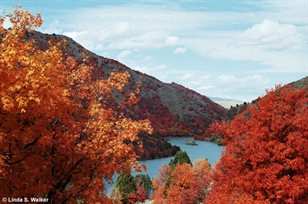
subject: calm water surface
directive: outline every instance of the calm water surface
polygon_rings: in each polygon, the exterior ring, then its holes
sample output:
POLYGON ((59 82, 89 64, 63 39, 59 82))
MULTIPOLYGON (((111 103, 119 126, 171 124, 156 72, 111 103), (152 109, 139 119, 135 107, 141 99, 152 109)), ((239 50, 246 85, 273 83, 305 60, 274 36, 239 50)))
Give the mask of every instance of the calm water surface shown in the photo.
MULTIPOLYGON (((199 145, 192 146, 190 145, 186 145, 187 140, 191 140, 194 138, 190 137, 169 137, 165 138, 173 145, 176 145, 180 147, 182 151, 186 151, 189 156, 192 163, 197 159, 200 158, 207 158, 210 164, 213 165, 219 161, 222 152, 224 147, 218 145, 214 143, 201 141, 195 141, 195 143, 199 145)), ((146 164, 147 168, 147 172, 141 172, 144 174, 149 174, 149 175, 151 179, 155 176, 153 175, 158 175, 158 170, 164 163, 168 165, 170 161, 173 157, 166 157, 168 158, 164 158, 152 160, 141 161, 138 163, 142 163, 146 164)), ((106 190, 107 192, 111 190, 113 186, 114 185, 108 185, 106 190)), ((113 178, 114 184, 116 181, 117 175, 116 174, 113 178)), ((135 171, 131 174, 136 175, 135 171)))
MULTIPOLYGON (((189 156, 192 163, 197 159, 200 158, 207 158, 210 164, 213 165, 218 162, 221 156, 222 151, 224 147, 218 145, 214 143, 201 141, 195 141, 195 143, 199 145, 192 146, 190 145, 186 145, 187 140, 191 140, 194 138, 190 137, 168 137, 167 139, 172 145, 176 145, 180 147, 182 151, 186 151, 189 156)), ((152 160, 141 161, 138 163, 142 163, 146 164, 147 168, 147 172, 146 173, 152 178, 156 175, 158 174, 158 170, 164 163, 168 165, 170 161, 173 157, 167 157, 169 158, 164 158, 152 160)))

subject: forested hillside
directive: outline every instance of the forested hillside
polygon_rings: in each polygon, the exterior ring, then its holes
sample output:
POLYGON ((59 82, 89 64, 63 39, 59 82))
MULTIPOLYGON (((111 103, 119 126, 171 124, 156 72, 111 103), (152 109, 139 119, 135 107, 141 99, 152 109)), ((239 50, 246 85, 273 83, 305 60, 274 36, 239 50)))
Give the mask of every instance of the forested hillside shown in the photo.
POLYGON ((34 32, 25 32, 26 40, 33 40, 36 47, 44 52, 50 47, 50 43, 57 43, 65 40, 67 45, 62 48, 66 55, 75 59, 78 64, 83 62, 84 55, 86 55, 88 62, 93 68, 91 72, 91 80, 94 82, 99 79, 107 79, 114 72, 126 72, 130 74, 127 83, 123 88, 123 93, 116 90, 112 90, 113 97, 108 98, 104 101, 104 105, 125 116, 134 120, 149 120, 153 129, 153 133, 154 137, 144 134, 138 135, 143 142, 143 151, 136 150, 141 159, 150 159, 164 157, 174 155, 176 147, 165 149, 163 148, 169 146, 167 142, 161 137, 166 136, 191 136, 197 139, 203 139, 209 136, 207 129, 213 121, 220 121, 227 118, 227 109, 212 101, 207 97, 187 88, 175 83, 165 83, 153 77, 141 72, 134 70, 115 60, 96 55, 83 47, 72 39, 62 35, 50 34, 44 34, 36 31, 34 32), (133 92, 138 100, 134 105, 123 103, 124 96, 133 92))
POLYGON ((285 86, 279 85, 272 89, 267 90, 265 95, 248 104, 240 111, 227 115, 227 110, 214 103, 206 97, 175 83, 167 84, 145 74, 137 72, 114 60, 100 57, 86 50, 80 45, 65 36, 43 34, 32 30, 32 27, 40 27, 43 21, 39 14, 34 16, 16 6, 13 13, 0 18, 0 189, 0 196, 3 202, 15 202, 27 203, 29 198, 39 198, 49 203, 135 203, 150 198, 155 203, 207 203, 211 204, 240 203, 275 203, 306 204, 308 199, 308 105, 307 77, 285 86), (197 160, 192 164, 187 154, 165 142, 161 137, 165 135, 192 135, 202 138, 209 135, 224 138, 225 149, 219 162, 212 168, 206 159, 197 160), (133 176, 129 173, 133 170, 139 172, 147 167, 138 164, 138 159, 163 157, 172 154, 177 154, 172 161, 159 170, 159 175, 151 181, 147 175, 133 176), (120 174, 116 187, 109 197, 104 192, 107 183, 111 182, 114 174, 120 174), (7 30, 3 25, 5 19, 9 19, 13 26, 7 30))
POLYGON ((49 34, 43 34, 39 32, 27 33, 29 39, 34 39, 39 49, 44 50, 49 47, 49 41, 58 42, 62 40, 67 40, 67 46, 64 51, 70 56, 78 61, 82 62, 82 53, 87 53, 90 62, 94 69, 92 73, 92 81, 101 78, 107 78, 113 72, 128 72, 130 76, 129 80, 124 89, 127 94, 140 87, 140 90, 136 96, 139 101, 133 106, 125 106, 125 108, 119 109, 119 103, 123 98, 123 94, 117 91, 113 91, 114 99, 107 102, 107 105, 116 111, 120 111, 126 116, 136 120, 143 119, 148 119, 150 120, 155 133, 165 136, 166 135, 170 136, 174 135, 179 136, 183 135, 187 136, 202 135, 204 132, 214 120, 223 120, 227 115, 227 110, 218 104, 215 103, 208 98, 194 91, 175 83, 168 84, 144 73, 134 70, 115 60, 99 56, 87 50, 73 40, 63 35, 49 34))

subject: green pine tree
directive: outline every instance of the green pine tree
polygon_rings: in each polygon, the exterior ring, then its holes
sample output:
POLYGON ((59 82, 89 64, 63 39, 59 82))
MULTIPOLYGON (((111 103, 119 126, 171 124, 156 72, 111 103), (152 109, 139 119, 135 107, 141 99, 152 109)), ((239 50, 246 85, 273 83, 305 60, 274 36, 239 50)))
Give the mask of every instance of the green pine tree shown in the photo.
MULTIPOLYGON (((172 169, 172 171, 175 169, 176 165, 181 164, 187 163, 191 165, 192 166, 191 160, 190 159, 186 151, 183 151, 181 150, 177 152, 174 157, 169 163, 169 165, 172 169)), ((169 189, 171 184, 171 177, 172 179, 171 175, 170 175, 167 180, 165 186, 166 184, 166 189, 169 189)), ((165 196, 167 196, 167 194, 165 191, 165 196)))
POLYGON ((138 182, 140 182, 140 184, 144 189, 146 191, 147 197, 149 197, 153 190, 152 182, 148 174, 139 174, 135 176, 135 185, 138 182))
POLYGON ((114 189, 118 188, 122 196, 122 202, 124 203, 128 203, 128 198, 130 193, 136 193, 135 181, 133 176, 129 173, 129 174, 124 172, 119 175, 116 181, 116 183, 114 187, 114 189))
POLYGON ((177 152, 174 157, 170 162, 169 165, 172 169, 173 170, 174 170, 176 165, 178 164, 182 164, 187 163, 191 165, 192 166, 191 160, 186 152, 187 151, 184 151, 181 150, 177 152))

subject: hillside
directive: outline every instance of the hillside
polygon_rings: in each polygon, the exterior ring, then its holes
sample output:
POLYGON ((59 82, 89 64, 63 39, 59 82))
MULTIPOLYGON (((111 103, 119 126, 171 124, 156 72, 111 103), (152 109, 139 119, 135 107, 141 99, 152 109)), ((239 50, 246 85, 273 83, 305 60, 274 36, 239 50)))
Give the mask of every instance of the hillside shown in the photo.
MULTIPOLYGON (((137 89, 139 82, 141 85, 141 90, 138 96, 138 103, 133 106, 126 106, 124 109, 118 110, 118 103, 124 97, 122 93, 114 91, 114 100, 107 101, 107 105, 111 108, 135 120, 145 119, 149 119, 154 129, 154 134, 161 136, 200 136, 204 134, 211 123, 216 120, 224 120, 227 115, 227 110, 207 97, 176 83, 165 83, 153 77, 141 72, 134 70, 115 60, 99 56, 92 52, 87 50, 72 39, 62 35, 51 34, 45 34, 38 32, 27 33, 27 38, 34 38, 39 48, 43 50, 50 46, 48 40, 57 41, 65 39, 68 47, 64 48, 66 53, 78 60, 82 60, 82 53, 86 52, 92 65, 95 67, 92 78, 93 81, 100 78, 107 78, 111 73, 116 71, 121 72, 127 71, 130 75, 129 83, 125 87, 125 92, 130 93, 137 89)), ((153 157, 160 157, 159 154, 153 157)))
POLYGON ((290 83, 290 85, 298 89, 305 87, 303 86, 308 86, 308 76, 305 77, 301 79, 290 83))
MULTIPOLYGON (((248 109, 251 103, 248 103, 244 102, 244 103, 239 105, 233 106, 228 110, 228 119, 232 119, 237 115, 249 115, 249 111, 248 109)), ((299 80, 289 83, 291 86, 297 89, 300 89, 304 87, 305 86, 307 86, 308 89, 308 76, 305 77, 299 80)), ((259 99, 256 99, 252 101, 252 104, 257 103, 259 99)), ((266 96, 267 95, 263 96, 266 97, 266 96)))

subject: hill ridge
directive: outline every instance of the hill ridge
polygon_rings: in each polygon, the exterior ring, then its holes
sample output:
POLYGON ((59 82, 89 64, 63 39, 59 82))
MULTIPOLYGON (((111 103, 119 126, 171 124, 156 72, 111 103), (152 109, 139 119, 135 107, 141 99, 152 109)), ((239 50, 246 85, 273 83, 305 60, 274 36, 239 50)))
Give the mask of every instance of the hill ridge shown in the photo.
MULTIPOLYGON (((166 135, 170 136, 175 135, 202 135, 212 122, 216 120, 224 120, 227 114, 227 110, 207 97, 176 83, 165 83, 154 77, 136 70, 130 68, 124 64, 116 60, 98 55, 88 50, 71 38, 64 35, 48 34, 44 34, 40 32, 28 33, 27 36, 36 39, 37 46, 41 49, 46 49, 49 45, 47 40, 58 41, 63 39, 67 41, 67 46, 64 51, 78 60, 82 60, 82 53, 86 52, 90 60, 94 65, 93 80, 100 77, 108 77, 112 71, 127 71, 131 75, 129 82, 125 87, 126 92, 130 92, 137 88, 139 80, 142 85, 137 105, 132 108, 128 107, 124 112, 125 115, 137 120, 148 118, 152 123, 155 133, 162 135, 166 135)), ((109 101, 108 105, 112 108, 116 107, 117 100, 109 101)), ((115 93, 116 96, 121 98, 121 93, 115 93)))

